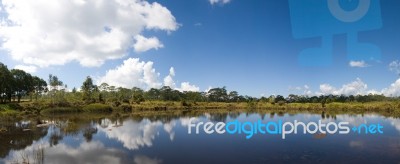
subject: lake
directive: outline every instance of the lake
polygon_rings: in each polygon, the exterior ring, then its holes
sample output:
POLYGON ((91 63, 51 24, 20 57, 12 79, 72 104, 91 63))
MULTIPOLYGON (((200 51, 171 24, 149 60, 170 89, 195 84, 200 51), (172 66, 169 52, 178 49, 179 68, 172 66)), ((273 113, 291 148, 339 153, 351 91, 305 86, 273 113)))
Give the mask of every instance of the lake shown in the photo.
POLYGON ((362 163, 400 163, 400 119, 382 116, 377 114, 340 114, 336 115, 303 113, 278 113, 232 112, 222 113, 173 114, 123 117, 118 115, 101 116, 81 115, 53 116, 14 120, 2 120, 0 127, 0 163, 21 163, 25 162, 34 163, 111 163, 115 164, 122 163, 155 164, 162 163, 362 163), (255 134, 247 140, 245 134, 220 134, 216 133, 210 134, 203 132, 188 134, 188 127, 191 121, 200 122, 230 122, 236 120, 243 122, 255 122, 261 119, 261 122, 298 121, 309 122, 313 121, 332 122, 337 123, 343 121, 348 122, 350 127, 365 124, 380 124, 383 128, 383 134, 348 133, 350 134, 305 134, 301 133, 288 135, 283 140, 280 134, 255 134))

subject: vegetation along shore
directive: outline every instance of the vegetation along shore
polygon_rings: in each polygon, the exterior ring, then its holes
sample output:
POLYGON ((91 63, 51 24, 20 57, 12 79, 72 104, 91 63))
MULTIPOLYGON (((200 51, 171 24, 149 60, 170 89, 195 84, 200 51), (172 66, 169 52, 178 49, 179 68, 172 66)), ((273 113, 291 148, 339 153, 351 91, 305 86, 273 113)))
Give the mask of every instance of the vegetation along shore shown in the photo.
POLYGON ((74 88, 70 89, 56 75, 49 75, 49 79, 45 80, 27 73, 22 70, 14 69, 9 70, 6 65, 0 63, 0 116, 48 115, 51 114, 74 113, 86 112, 93 113, 105 113, 110 112, 134 114, 146 112, 156 113, 174 111, 180 111, 197 110, 201 111, 224 110, 246 110, 301 111, 337 113, 355 113, 376 112, 387 116, 400 117, 400 98, 374 94, 364 95, 323 95, 315 96, 297 95, 291 94, 286 97, 279 95, 274 95, 259 98, 241 95, 236 91, 229 91, 224 87, 213 88, 205 92, 182 91, 174 90, 167 86, 160 88, 152 88, 146 91, 137 87, 131 88, 126 88, 111 86, 106 83, 95 85, 91 77, 85 78, 80 89, 74 88))

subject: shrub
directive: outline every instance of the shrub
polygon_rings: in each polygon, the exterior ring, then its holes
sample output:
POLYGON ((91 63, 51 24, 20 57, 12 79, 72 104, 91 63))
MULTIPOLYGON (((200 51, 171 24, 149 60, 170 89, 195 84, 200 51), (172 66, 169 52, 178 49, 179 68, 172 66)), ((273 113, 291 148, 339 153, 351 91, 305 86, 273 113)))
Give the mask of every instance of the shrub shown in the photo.
POLYGON ((83 111, 88 112, 111 112, 112 110, 113 109, 109 106, 104 104, 94 103, 96 104, 90 104, 82 108, 83 111))
POLYGON ((117 110, 124 112, 131 112, 132 110, 132 106, 129 104, 123 104, 121 105, 115 109, 119 109, 117 110))
POLYGON ((279 101, 277 102, 279 106, 281 106, 285 104, 285 101, 279 101))
POLYGON ((54 114, 69 113, 76 113, 81 112, 81 110, 77 108, 69 107, 55 107, 53 108, 48 108, 41 111, 41 114, 54 114))

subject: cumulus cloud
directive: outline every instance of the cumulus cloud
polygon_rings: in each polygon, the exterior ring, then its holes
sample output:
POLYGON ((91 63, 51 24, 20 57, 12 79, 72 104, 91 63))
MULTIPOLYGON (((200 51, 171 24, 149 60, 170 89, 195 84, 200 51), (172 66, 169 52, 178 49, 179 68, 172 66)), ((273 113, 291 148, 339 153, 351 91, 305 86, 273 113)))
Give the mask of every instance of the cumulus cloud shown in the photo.
POLYGON ((177 90, 184 91, 191 91, 196 92, 200 90, 200 88, 195 85, 192 85, 188 82, 182 82, 181 85, 181 87, 176 89, 179 89, 177 90))
POLYGON ((398 79, 388 87, 383 89, 382 89, 381 93, 387 96, 393 97, 397 97, 400 96, 400 79, 398 79))
POLYGON ((77 61, 83 66, 99 66, 109 59, 119 59, 126 55, 127 50, 133 46, 135 52, 140 52, 163 47, 160 41, 155 37, 146 38, 141 35, 145 30, 154 30, 170 32, 177 30, 179 26, 171 12, 165 7, 156 2, 150 2, 142 0, 129 0, 125 1, 119 0, 59 0, 55 1, 41 0, 29 1, 31 0, 22 0, 18 1, 10 0, 2 0, 0 5, 4 14, 0 15, 0 37, 2 41, 1 47, 9 52, 13 59, 29 65, 44 67, 51 65, 62 65, 73 61, 77 61))
POLYGON ((350 61, 349 64, 350 67, 360 67, 361 68, 370 66, 364 61, 350 61))
POLYGON ((171 67, 169 71, 169 75, 167 75, 164 79, 164 86, 168 86, 172 88, 175 88, 176 86, 175 82, 174 82, 173 78, 175 75, 175 71, 173 67, 171 67))
POLYGON ((209 0, 209 1, 211 5, 218 4, 226 4, 230 2, 232 0, 209 0))
POLYGON ((354 81, 344 85, 340 88, 338 89, 334 87, 329 84, 321 84, 320 87, 320 91, 315 94, 322 95, 330 95, 328 94, 339 95, 343 94, 346 95, 356 95, 377 94, 382 94, 386 96, 392 97, 396 97, 400 96, 400 79, 398 79, 387 87, 382 89, 383 90, 368 89, 368 88, 367 84, 363 82, 360 78, 358 78, 354 81))
POLYGON ((367 92, 367 84, 366 84, 359 78, 356 79, 356 80, 347 84, 345 84, 340 88, 338 89, 334 87, 329 84, 321 84, 320 87, 320 92, 318 92, 318 94, 327 95, 331 94, 336 95, 342 95, 340 94, 347 95, 351 95, 366 94, 367 92))
POLYGON ((176 87, 176 85, 174 79, 173 79, 175 75, 175 71, 173 67, 171 67, 169 71, 169 75, 167 75, 164 79, 164 86, 168 86, 174 89, 181 91, 196 91, 196 92, 200 90, 200 88, 195 85, 192 85, 188 82, 182 82, 180 86, 181 87, 176 87))
POLYGON ((122 64, 113 69, 108 70, 104 76, 98 77, 96 78, 96 82, 99 86, 102 83, 106 83, 113 86, 120 87, 128 88, 137 87, 144 89, 156 88, 160 88, 162 85, 167 86, 180 91, 200 91, 199 87, 192 85, 188 82, 182 82, 180 87, 176 87, 175 80, 174 82, 175 71, 173 67, 170 68, 169 73, 164 79, 163 84, 159 79, 160 73, 156 72, 155 68, 153 68, 153 62, 149 61, 147 62, 141 61, 137 58, 130 58, 122 62, 122 64))
POLYGON ((136 42, 133 46, 136 52, 143 52, 147 51, 151 49, 156 49, 156 50, 160 48, 164 47, 164 46, 156 37, 146 38, 140 35, 137 35, 135 38, 136 42))
POLYGON ((22 70, 28 73, 35 73, 37 71, 37 67, 30 65, 17 65, 13 68, 17 69, 22 70))
POLYGON ((120 65, 113 69, 108 70, 104 76, 97 78, 97 84, 106 83, 113 86, 128 88, 137 87, 146 89, 153 88, 157 88, 161 87, 161 83, 158 81, 159 73, 157 73, 153 67, 153 62, 149 61, 147 62, 141 61, 137 58, 130 58, 126 60, 120 65))

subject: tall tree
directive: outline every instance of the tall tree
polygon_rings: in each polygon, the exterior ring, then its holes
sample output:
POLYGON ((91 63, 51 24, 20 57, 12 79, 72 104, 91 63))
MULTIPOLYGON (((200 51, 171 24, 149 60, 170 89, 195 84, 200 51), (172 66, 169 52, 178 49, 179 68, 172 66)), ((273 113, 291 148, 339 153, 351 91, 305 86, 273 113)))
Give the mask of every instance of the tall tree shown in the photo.
POLYGON ((51 97, 51 101, 53 104, 56 95, 59 88, 59 87, 63 85, 63 83, 57 76, 50 74, 49 75, 49 84, 50 86, 49 93, 51 97))
POLYGON ((13 87, 18 100, 19 103, 20 101, 22 96, 26 95, 28 93, 32 92, 34 89, 33 79, 31 75, 22 70, 16 69, 11 70, 11 72, 14 79, 14 83, 13 87))
POLYGON ((208 97, 210 101, 212 101, 223 102, 228 100, 228 96, 227 92, 226 87, 221 87, 223 88, 213 88, 208 91, 208 97))
POLYGON ((0 62, 0 103, 4 103, 7 99, 10 101, 11 101, 12 87, 13 82, 13 78, 9 70, 8 70, 7 66, 0 62))
POLYGON ((88 75, 86 79, 83 83, 81 87, 81 91, 83 92, 83 100, 87 101, 91 101, 92 99, 92 95, 96 88, 96 87, 93 83, 93 81, 91 77, 89 76, 88 75))
POLYGON ((47 85, 46 81, 36 76, 34 76, 33 79, 34 92, 33 92, 35 96, 36 101, 38 99, 38 95, 40 95, 45 92, 47 92, 47 85))

